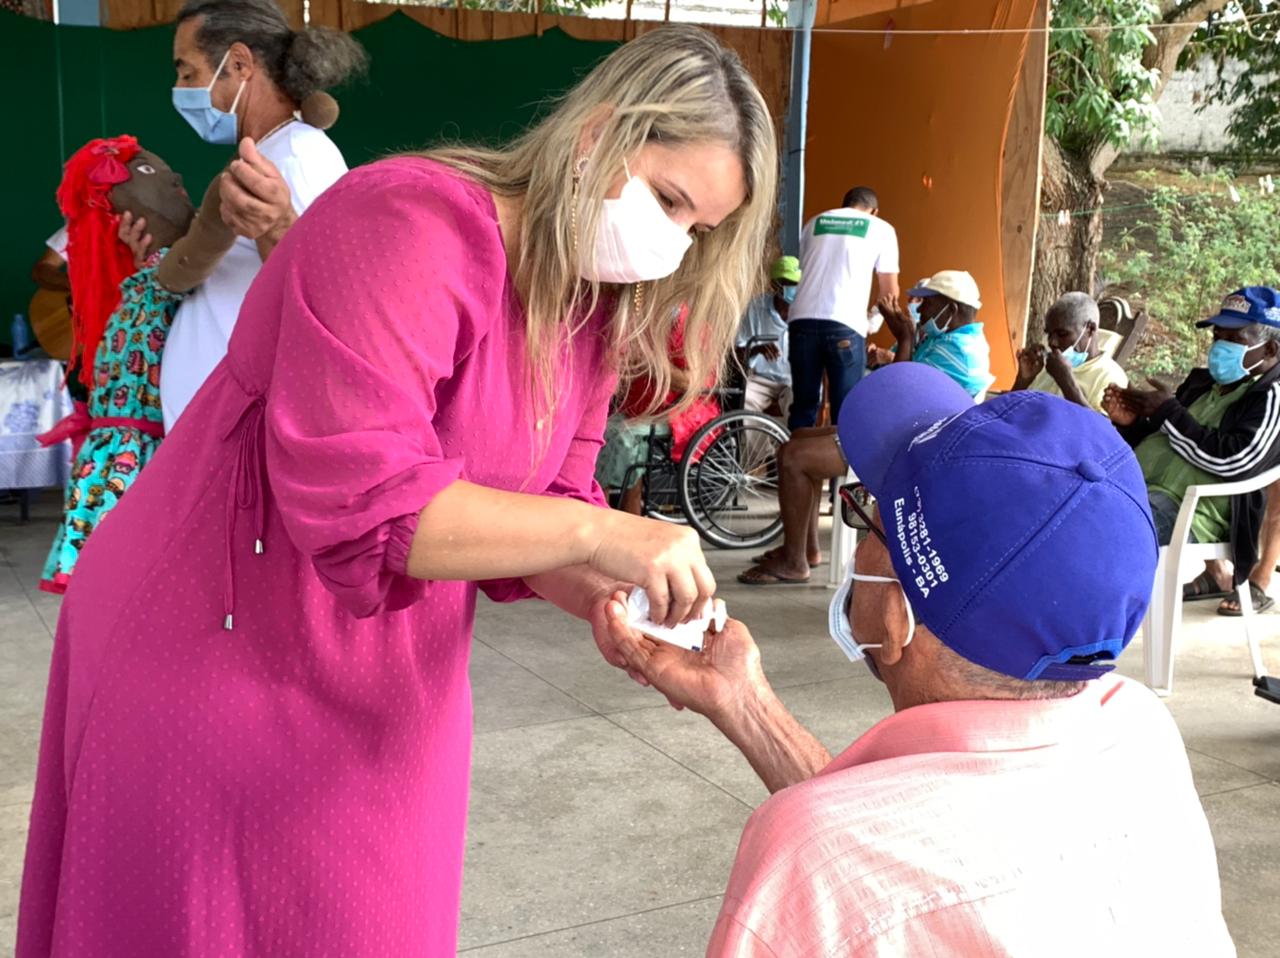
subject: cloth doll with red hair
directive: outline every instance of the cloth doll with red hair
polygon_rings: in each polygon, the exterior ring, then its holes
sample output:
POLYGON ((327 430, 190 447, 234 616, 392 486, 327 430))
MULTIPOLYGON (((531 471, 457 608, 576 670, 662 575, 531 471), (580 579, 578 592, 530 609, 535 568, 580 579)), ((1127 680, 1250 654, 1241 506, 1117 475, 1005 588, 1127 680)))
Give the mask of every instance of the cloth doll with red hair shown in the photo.
POLYGON ((197 216, 178 175, 161 158, 140 147, 131 135, 90 141, 68 160, 56 198, 68 225, 68 267, 73 300, 71 373, 89 388, 89 402, 76 404, 76 412, 39 439, 47 445, 71 439, 75 456, 61 523, 42 574, 40 588, 57 593, 64 592, 79 554, 92 531, 100 524, 152 457, 164 433, 159 391, 161 359, 167 334, 183 295, 204 279, 235 239, 218 215, 217 178, 197 216), (153 241, 146 261, 139 269, 128 246, 119 239, 119 220, 125 211, 146 219, 153 241))

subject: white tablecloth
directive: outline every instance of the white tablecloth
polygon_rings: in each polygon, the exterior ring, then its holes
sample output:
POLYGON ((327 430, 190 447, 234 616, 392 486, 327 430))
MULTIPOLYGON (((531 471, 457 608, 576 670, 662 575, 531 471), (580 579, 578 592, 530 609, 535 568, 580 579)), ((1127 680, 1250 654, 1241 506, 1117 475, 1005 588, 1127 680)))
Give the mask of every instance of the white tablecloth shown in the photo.
POLYGON ((48 430, 73 410, 72 401, 63 383, 63 367, 55 360, 0 361, 0 489, 15 489, 65 486, 69 476, 71 460, 70 441, 46 449, 40 446, 34 436, 48 430))

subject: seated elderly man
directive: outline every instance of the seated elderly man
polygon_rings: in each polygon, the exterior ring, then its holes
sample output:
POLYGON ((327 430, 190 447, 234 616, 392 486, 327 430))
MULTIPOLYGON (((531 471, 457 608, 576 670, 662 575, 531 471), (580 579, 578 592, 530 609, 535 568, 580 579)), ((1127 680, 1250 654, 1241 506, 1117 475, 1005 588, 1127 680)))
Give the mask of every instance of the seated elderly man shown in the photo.
POLYGON ((1047 345, 1033 344, 1017 352, 1018 374, 1013 391, 1028 389, 1060 396, 1074 403, 1103 412, 1103 399, 1108 386, 1128 387, 1128 377, 1117 362, 1101 350, 1099 330, 1100 315, 1097 303, 1084 292, 1069 292, 1060 297, 1049 309, 1044 319, 1047 345))
MULTIPOLYGON (((884 364, 914 362, 933 367, 950 376, 973 397, 985 392, 994 380, 990 372, 990 351, 977 316, 981 303, 979 288, 970 273, 960 270, 943 270, 909 290, 909 311, 903 311, 895 298, 883 297, 877 307, 898 342, 894 351, 875 348, 871 358, 884 364)), ((811 569, 822 561, 818 537, 819 509, 824 481, 843 475, 848 465, 835 426, 797 429, 778 451, 778 491, 784 543, 754 558, 752 566, 737 577, 740 583, 757 586, 803 584, 809 581, 811 569)), ((851 415, 860 416, 858 408, 851 408, 851 415)))
POLYGON ((745 371, 743 406, 747 409, 765 413, 776 406, 782 416, 787 416, 791 402, 791 372, 787 348, 789 308, 794 299, 802 275, 798 258, 791 256, 780 256, 770 267, 771 289, 756 296, 749 302, 738 331, 735 348, 739 364, 745 371))
POLYGON ((769 686, 750 633, 738 622, 707 638, 701 655, 630 633, 618 602, 608 606, 611 636, 629 665, 674 702, 705 714, 739 748, 773 793, 745 826, 708 956, 1039 956, 1235 955, 1223 918, 1214 848, 1178 730, 1152 692, 1109 671, 1144 617, 1158 553, 1141 474, 1127 446, 1099 416, 1054 397, 1024 391, 978 406, 949 379, 915 364, 898 364, 856 386, 845 402, 858 404, 859 416, 839 420, 861 440, 849 446, 855 469, 879 504, 829 613, 831 635, 852 661, 862 661, 885 685, 895 710, 834 759, 788 711, 769 686), (1100 541, 1107 542, 1107 575, 1098 576, 1100 541))
POLYGON ((902 311, 896 300, 883 297, 877 306, 896 341, 892 362, 914 361, 935 367, 952 378, 973 397, 985 393, 995 379, 990 372, 990 352, 978 314, 982 304, 978 287, 971 274, 962 270, 943 270, 909 290, 908 295, 913 301, 909 314, 902 311))
MULTIPOLYGON (((1124 438, 1133 446, 1143 473, 1160 544, 1169 544, 1184 495, 1189 486, 1249 478, 1280 462, 1280 291, 1267 287, 1247 287, 1228 295, 1217 313, 1196 326, 1213 328, 1213 343, 1208 356, 1208 368, 1194 368, 1174 393, 1153 379, 1148 390, 1109 388, 1105 407, 1124 438)), ((1218 598, 1255 572, 1266 499, 1261 491, 1242 496, 1205 498, 1198 502, 1190 527, 1191 542, 1230 542, 1234 573, 1220 563, 1210 563, 1203 574, 1183 589, 1185 598, 1218 598)), ((1251 601, 1256 612, 1275 604, 1265 591, 1270 575, 1258 582, 1250 579, 1251 601)))

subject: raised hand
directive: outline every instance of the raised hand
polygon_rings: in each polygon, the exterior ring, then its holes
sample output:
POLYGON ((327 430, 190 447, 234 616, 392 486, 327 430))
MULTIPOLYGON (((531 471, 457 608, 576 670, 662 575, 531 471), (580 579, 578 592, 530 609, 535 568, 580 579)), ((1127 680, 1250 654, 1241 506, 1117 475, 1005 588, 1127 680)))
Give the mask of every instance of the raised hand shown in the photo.
POLYGON ((240 144, 239 157, 230 164, 220 183, 222 220, 238 234, 254 240, 271 237, 277 241, 295 218, 289 186, 275 165, 258 151, 252 139, 246 138, 240 144))

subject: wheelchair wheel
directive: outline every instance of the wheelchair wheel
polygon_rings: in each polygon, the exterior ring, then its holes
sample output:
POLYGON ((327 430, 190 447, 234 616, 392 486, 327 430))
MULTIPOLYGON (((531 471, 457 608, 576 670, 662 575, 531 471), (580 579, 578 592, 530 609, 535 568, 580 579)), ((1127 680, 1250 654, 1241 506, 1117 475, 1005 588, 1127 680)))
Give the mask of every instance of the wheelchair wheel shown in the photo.
POLYGON ((754 548, 773 540, 781 533, 782 523, 778 499, 777 449, 790 435, 780 423, 764 414, 751 411, 736 411, 721 416, 702 427, 691 439, 679 471, 680 504, 690 524, 711 544, 726 548, 754 548))

